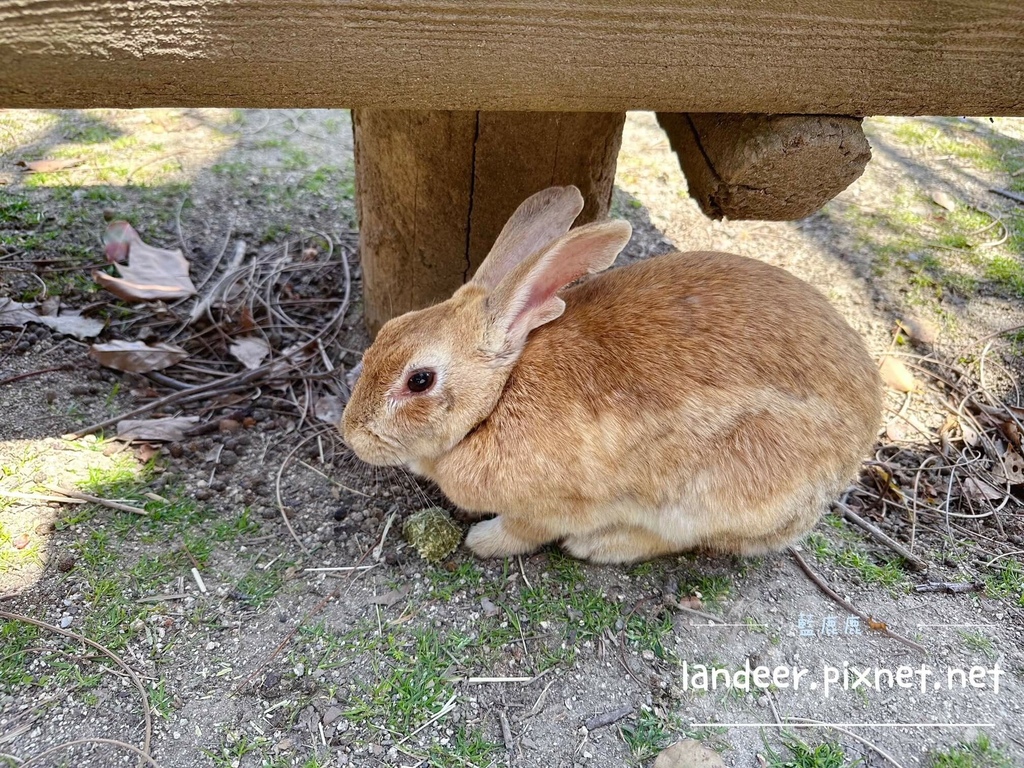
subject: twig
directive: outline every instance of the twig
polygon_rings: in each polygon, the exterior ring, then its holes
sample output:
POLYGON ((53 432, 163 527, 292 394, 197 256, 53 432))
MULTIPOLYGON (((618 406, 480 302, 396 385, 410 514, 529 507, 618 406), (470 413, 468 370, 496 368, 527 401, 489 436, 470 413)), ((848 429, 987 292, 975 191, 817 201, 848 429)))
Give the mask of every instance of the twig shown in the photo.
POLYGON ((199 395, 204 395, 219 390, 225 391, 229 385, 240 385, 250 383, 271 372, 271 370, 279 366, 279 362, 271 362, 252 370, 241 371, 218 380, 195 386, 187 390, 175 392, 119 415, 87 427, 72 434, 75 438, 79 438, 116 424, 120 421, 133 418, 152 411, 171 405, 187 401, 199 395))
POLYGON ((635 708, 628 704, 595 716, 587 720, 584 725, 588 731, 591 731, 614 724, 633 713, 635 708))
MULTIPOLYGON (((125 672, 135 685, 139 693, 143 704, 144 716, 144 736, 142 749, 140 755, 153 765, 157 765, 149 756, 153 728, 150 701, 141 680, 132 668, 127 665, 121 658, 105 647, 88 638, 73 632, 59 628, 51 624, 16 613, 0 610, 0 618, 27 623, 85 644, 90 646, 106 656, 125 672)), ((26 765, 39 760, 43 756, 57 749, 67 747, 68 742, 32 758, 26 765)))
POLYGON ((919 593, 930 592, 940 592, 952 594, 982 591, 985 587, 984 582, 928 582, 914 586, 914 590, 919 593))
POLYGON ((0 497, 20 500, 78 504, 88 503, 86 500, 66 497, 32 493, 25 493, 0 490, 0 497))
POLYGON ((1014 201, 1021 204, 1024 204, 1024 196, 1006 189, 996 188, 992 188, 987 191, 1014 201))
POLYGON ((924 561, 912 553, 903 545, 893 539, 871 523, 858 515, 850 507, 836 500, 832 505, 840 510, 845 518, 871 534, 875 539, 884 544, 901 556, 915 570, 925 572, 929 569, 929 565, 924 561))
POLYGON ((504 711, 499 711, 499 718, 505 749, 509 752, 514 752, 515 744, 508 718, 504 711))
POLYGON ((62 494, 72 499, 78 500, 103 506, 116 510, 146 516, 149 514, 145 509, 106 499, 61 486, 55 486, 43 485, 48 489, 62 494))
POLYGON ((5 385, 33 377, 53 372, 63 371, 67 368, 67 364, 59 366, 27 372, 0 379, 0 386, 5 385))
POLYGON ((889 629, 885 622, 880 622, 857 608, 834 591, 809 565, 796 548, 791 546, 788 550, 800 568, 815 585, 827 596, 850 613, 856 615, 867 623, 869 627, 923 654, 927 654, 927 650, 921 645, 889 629))
POLYGON ((373 550, 372 555, 374 560, 380 562, 387 536, 397 515, 397 512, 392 512, 386 520, 378 545, 373 550))
POLYGON ((119 740, 97 737, 85 737, 64 742, 37 754, 20 764, 20 768, 25 768, 39 762, 44 758, 59 751, 81 744, 91 744, 95 743, 113 746, 133 752, 139 757, 140 761, 156 768, 160 768, 159 764, 146 752, 130 744, 119 740))

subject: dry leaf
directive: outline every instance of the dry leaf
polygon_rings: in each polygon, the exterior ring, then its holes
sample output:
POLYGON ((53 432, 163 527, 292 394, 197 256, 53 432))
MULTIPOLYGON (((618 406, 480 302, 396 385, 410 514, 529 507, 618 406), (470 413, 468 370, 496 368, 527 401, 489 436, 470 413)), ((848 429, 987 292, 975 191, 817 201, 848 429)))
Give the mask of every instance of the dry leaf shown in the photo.
POLYGON ((369 605, 376 605, 388 607, 392 606, 399 601, 407 596, 409 592, 409 587, 405 587, 401 589, 395 589, 383 594, 370 597, 365 603, 369 605))
POLYGON ((143 342, 135 341, 115 341, 107 343, 90 345, 89 354, 103 366, 122 371, 140 373, 164 369, 185 359, 190 355, 187 351, 172 344, 162 343, 151 346, 143 342))
POLYGON ((906 317, 900 321, 900 324, 909 337, 914 341, 930 344, 934 343, 938 335, 938 331, 935 325, 924 319, 915 317, 906 317))
POLYGON ((318 398, 314 404, 314 414, 319 420, 332 425, 340 423, 344 407, 339 397, 331 395, 325 395, 318 398))
POLYGON ((961 420, 960 427, 964 443, 969 446, 974 447, 978 446, 981 442, 980 435, 975 429, 965 422, 961 420))
POLYGON ((931 199, 938 205, 948 211, 954 211, 957 205, 956 200, 949 194, 941 190, 931 193, 931 199))
POLYGON ((157 248, 144 243, 128 222, 118 221, 110 223, 104 235, 105 251, 108 261, 115 264, 122 277, 115 277, 99 271, 93 271, 93 278, 103 287, 125 301, 147 301, 151 300, 184 298, 195 294, 196 290, 189 276, 189 264, 180 250, 170 250, 157 248))
POLYGON ((1001 457, 1002 474, 1011 485, 1019 485, 1024 483, 1024 458, 1020 454, 1013 450, 1009 450, 1001 457))
POLYGON ((82 163, 82 159, 45 159, 34 161, 19 161, 16 165, 20 166, 28 173, 48 173, 63 170, 77 166, 82 163))
POLYGON ((136 450, 135 455, 136 459, 144 463, 148 462, 160 454, 160 449, 156 446, 149 443, 141 443, 136 450))
POLYGON ((104 321, 83 317, 76 312, 66 312, 60 315, 42 315, 35 309, 35 305, 16 302, 8 298, 0 297, 0 326, 22 327, 29 323, 34 323, 46 325, 58 333, 72 336, 83 340, 97 336, 104 328, 104 321))
POLYGON ((972 477, 968 477, 963 484, 964 491, 967 495, 976 500, 987 500, 992 501, 1004 498, 1006 494, 985 481, 972 477))
POLYGON ((261 337, 254 336, 235 339, 229 347, 229 352, 233 357, 241 362, 246 369, 253 370, 260 367, 264 360, 271 352, 269 343, 261 337))
POLYGON ((199 416, 189 416, 139 420, 122 420, 117 423, 117 438, 123 440, 138 440, 158 442, 176 442, 185 438, 184 432, 197 424, 199 420, 199 416))
POLYGON ((911 372, 901 361, 889 356, 884 356, 881 361, 879 372, 884 383, 890 388, 900 392, 912 392, 916 386, 916 382, 911 372))
POLYGON ((42 302, 39 307, 39 314, 43 316, 56 316, 59 314, 60 304, 60 295, 51 295, 42 302))

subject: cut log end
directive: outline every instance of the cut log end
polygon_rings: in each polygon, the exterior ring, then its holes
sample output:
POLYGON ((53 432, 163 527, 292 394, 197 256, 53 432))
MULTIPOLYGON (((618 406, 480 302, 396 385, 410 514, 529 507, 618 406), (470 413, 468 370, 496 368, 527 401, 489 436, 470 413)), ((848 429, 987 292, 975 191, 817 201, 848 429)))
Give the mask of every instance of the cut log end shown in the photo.
POLYGON ((658 113, 659 122, 666 132, 688 182, 690 192, 707 216, 717 219, 795 220, 813 213, 859 177, 871 156, 870 147, 863 133, 860 118, 823 115, 762 115, 658 113))

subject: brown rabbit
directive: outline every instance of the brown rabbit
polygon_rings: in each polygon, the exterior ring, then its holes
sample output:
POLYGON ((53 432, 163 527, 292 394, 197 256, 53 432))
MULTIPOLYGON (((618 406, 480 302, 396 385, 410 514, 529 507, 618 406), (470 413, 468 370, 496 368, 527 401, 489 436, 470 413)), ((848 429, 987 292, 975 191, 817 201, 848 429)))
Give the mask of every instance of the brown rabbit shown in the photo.
POLYGON ((732 254, 705 252, 666 254, 568 286, 582 276, 608 268, 631 236, 627 221, 603 221, 568 231, 584 202, 572 186, 547 189, 527 199, 509 220, 474 278, 443 303, 390 320, 364 355, 361 373, 343 416, 344 439, 361 459, 376 465, 403 465, 435 482, 452 501, 467 512, 498 515, 471 528, 465 544, 481 558, 522 554, 557 540, 572 555, 600 562, 628 562, 699 547, 748 556, 782 548, 805 534, 852 477, 877 434, 881 408, 880 380, 862 341, 818 291, 779 268, 732 254))

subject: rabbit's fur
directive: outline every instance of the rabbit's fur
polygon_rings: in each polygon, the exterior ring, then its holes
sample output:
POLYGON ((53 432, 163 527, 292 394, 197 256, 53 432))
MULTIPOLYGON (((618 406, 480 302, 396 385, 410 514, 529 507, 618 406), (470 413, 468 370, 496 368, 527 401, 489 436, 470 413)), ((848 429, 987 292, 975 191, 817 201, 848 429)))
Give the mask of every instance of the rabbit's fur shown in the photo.
POLYGON ((513 216, 474 279, 441 304, 390 320, 364 355, 363 368, 343 417, 344 438, 360 458, 373 464, 404 465, 435 482, 464 511, 498 516, 473 526, 465 543, 481 558, 526 553, 555 540, 574 556, 601 562, 628 562, 698 547, 747 555, 780 549, 804 535, 853 476, 874 439, 880 422, 881 394, 878 373, 861 340, 819 292, 783 270, 737 255, 707 252, 666 254, 567 286, 581 276, 607 268, 630 237, 627 222, 607 221, 566 231, 583 205, 577 189, 549 188, 527 200, 513 216), (410 392, 410 374, 426 370, 436 375, 430 390, 410 392))

